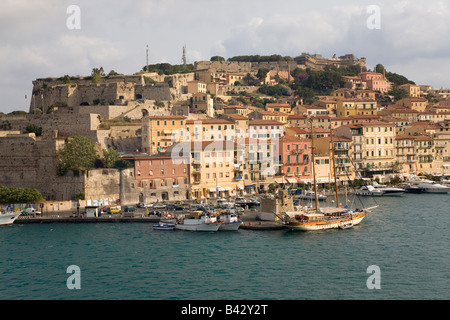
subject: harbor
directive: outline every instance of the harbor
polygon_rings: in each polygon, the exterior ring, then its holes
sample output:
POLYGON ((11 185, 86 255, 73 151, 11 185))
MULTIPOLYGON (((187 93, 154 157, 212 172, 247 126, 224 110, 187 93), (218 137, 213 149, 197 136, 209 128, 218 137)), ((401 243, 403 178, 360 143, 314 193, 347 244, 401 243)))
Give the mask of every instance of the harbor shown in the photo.
MULTIPOLYGON (((246 221, 237 232, 191 232, 154 230, 151 223, 47 223, 15 224, 3 228, 0 235, 3 275, 0 280, 0 297, 4 299, 131 299, 136 300, 225 299, 235 300, 248 299, 280 299, 284 300, 325 299, 341 300, 354 299, 445 299, 449 296, 448 259, 450 253, 448 228, 450 196, 443 194, 417 194, 407 193, 401 196, 375 198, 380 207, 358 225, 346 230, 326 230, 314 232, 293 232, 287 229, 258 231, 245 229, 246 221), (81 290, 68 290, 65 281, 70 274, 65 273, 68 265, 78 265, 81 270, 81 290), (367 267, 377 265, 381 271, 381 290, 369 290, 365 284, 368 278, 367 267)), ((252 220, 252 227, 258 227, 258 220, 252 220)))

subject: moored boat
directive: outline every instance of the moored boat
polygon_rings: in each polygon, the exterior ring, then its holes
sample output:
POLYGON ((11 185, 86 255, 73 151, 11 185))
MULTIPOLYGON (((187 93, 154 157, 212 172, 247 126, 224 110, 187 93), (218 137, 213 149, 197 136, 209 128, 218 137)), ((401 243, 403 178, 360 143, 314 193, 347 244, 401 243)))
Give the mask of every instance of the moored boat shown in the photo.
POLYGON ((175 226, 175 221, 166 221, 160 220, 158 224, 153 225, 153 229, 158 230, 174 230, 175 226))
POLYGON ((202 211, 193 211, 188 216, 184 218, 179 222, 175 224, 175 229, 181 230, 194 231, 218 231, 218 230, 222 222, 218 222, 216 216, 205 213, 202 211))
POLYGON ((409 182, 409 183, 407 191, 410 192, 418 190, 419 191, 423 193, 431 193, 442 194, 446 194, 450 192, 450 186, 447 186, 434 181, 428 180, 413 180, 409 182))
POLYGON ((16 219, 20 216, 21 212, 8 212, 6 213, 0 213, 0 226, 13 224, 16 219))
POLYGON ((219 231, 224 230, 233 231, 238 230, 240 226, 243 223, 239 219, 237 215, 229 212, 220 212, 218 217, 217 220, 222 223, 221 224, 219 228, 219 231))
MULTIPOLYGON (((314 191, 310 190, 308 190, 304 192, 306 193, 296 196, 296 197, 303 200, 315 200, 316 195, 314 191)), ((323 195, 319 193, 318 195, 317 193, 317 200, 320 201, 326 201, 327 197, 326 195, 323 195)))
POLYGON ((392 187, 381 185, 374 183, 373 185, 369 185, 363 186, 356 192, 358 195, 367 196, 387 196, 400 195, 405 193, 406 189, 402 188, 392 187))

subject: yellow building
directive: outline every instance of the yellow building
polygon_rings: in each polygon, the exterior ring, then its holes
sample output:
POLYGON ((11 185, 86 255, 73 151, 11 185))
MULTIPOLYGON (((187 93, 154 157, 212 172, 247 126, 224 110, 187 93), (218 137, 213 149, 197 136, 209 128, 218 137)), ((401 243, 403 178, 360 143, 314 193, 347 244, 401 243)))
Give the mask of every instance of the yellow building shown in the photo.
POLYGON ((370 176, 379 175, 380 181, 385 179, 384 175, 393 172, 397 161, 395 151, 395 137, 396 135, 395 124, 386 122, 376 121, 366 122, 361 124, 363 137, 364 146, 363 157, 364 157, 363 166, 370 176))
POLYGON ((174 142, 178 142, 184 140, 186 133, 185 129, 186 123, 186 117, 182 116, 148 116, 143 118, 142 123, 142 151, 149 154, 154 154, 161 151, 165 151, 167 147, 171 146, 174 142))
POLYGON ((407 92, 409 97, 420 97, 421 95, 421 90, 419 85, 409 84, 405 84, 398 86, 398 89, 402 89, 406 91, 407 92))
POLYGON ((291 105, 290 105, 286 103, 267 103, 265 107, 266 111, 279 112, 285 113, 286 114, 290 114, 292 109, 291 105))
POLYGON ((425 111, 428 105, 428 100, 424 98, 416 97, 413 97, 409 98, 405 98, 398 101, 398 104, 402 105, 405 107, 421 112, 425 111))
POLYGON ((248 114, 249 120, 274 120, 285 124, 288 122, 287 117, 288 119, 288 114, 280 112, 267 111, 263 110, 258 110, 252 112, 248 114))
POLYGON ((377 104, 376 100, 372 99, 349 98, 347 99, 338 99, 336 106, 336 115, 339 117, 346 117, 360 115, 376 115, 378 111, 377 110, 377 104))
POLYGON ((202 141, 223 140, 227 141, 229 140, 233 141, 236 137, 235 126, 234 122, 226 119, 216 118, 207 118, 209 119, 190 120, 186 120, 186 131, 189 138, 186 140, 195 141, 202 141))
POLYGON ((190 171, 191 199, 203 199, 219 197, 225 197, 237 194, 240 189, 236 186, 240 184, 243 189, 242 176, 235 174, 235 157, 236 143, 232 141, 204 141, 184 143, 184 148, 188 147, 191 156, 190 171))

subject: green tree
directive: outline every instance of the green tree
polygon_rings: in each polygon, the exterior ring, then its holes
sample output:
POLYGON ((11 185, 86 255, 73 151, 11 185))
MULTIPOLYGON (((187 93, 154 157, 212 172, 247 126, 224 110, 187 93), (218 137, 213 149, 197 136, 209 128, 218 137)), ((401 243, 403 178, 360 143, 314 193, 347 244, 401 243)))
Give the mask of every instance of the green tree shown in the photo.
POLYGON ((38 190, 29 188, 22 188, 8 187, 0 185, 0 203, 5 204, 17 204, 24 203, 31 204, 36 203, 42 200, 43 198, 41 194, 38 190))
POLYGON ((119 159, 120 161, 120 154, 117 150, 110 148, 108 149, 103 149, 103 162, 107 168, 112 168, 119 159))
POLYGON ((210 61, 223 61, 221 62, 225 61, 225 58, 221 56, 214 56, 210 58, 210 61))
POLYGON ((27 132, 31 133, 35 133, 36 136, 41 136, 42 134, 42 127, 39 127, 33 124, 29 124, 26 128, 27 132))
POLYGON ((260 68, 257 73, 256 76, 256 77, 261 80, 259 81, 264 81, 269 71, 269 69, 265 68, 260 68))
POLYGON ((83 136, 78 135, 69 139, 61 150, 57 154, 57 164, 58 174, 64 174, 68 170, 88 170, 93 168, 95 160, 97 159, 97 152, 95 147, 95 143, 83 136))

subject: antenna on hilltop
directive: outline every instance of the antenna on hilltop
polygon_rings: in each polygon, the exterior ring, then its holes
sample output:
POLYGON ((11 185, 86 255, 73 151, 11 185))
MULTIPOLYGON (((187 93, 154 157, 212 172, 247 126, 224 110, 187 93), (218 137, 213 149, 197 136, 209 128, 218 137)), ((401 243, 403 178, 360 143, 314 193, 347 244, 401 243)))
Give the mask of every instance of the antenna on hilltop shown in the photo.
POLYGON ((148 45, 146 45, 146 72, 149 72, 149 68, 148 57, 148 45))
POLYGON ((183 51, 182 58, 183 66, 185 67, 187 62, 186 57, 186 45, 183 46, 183 51))

